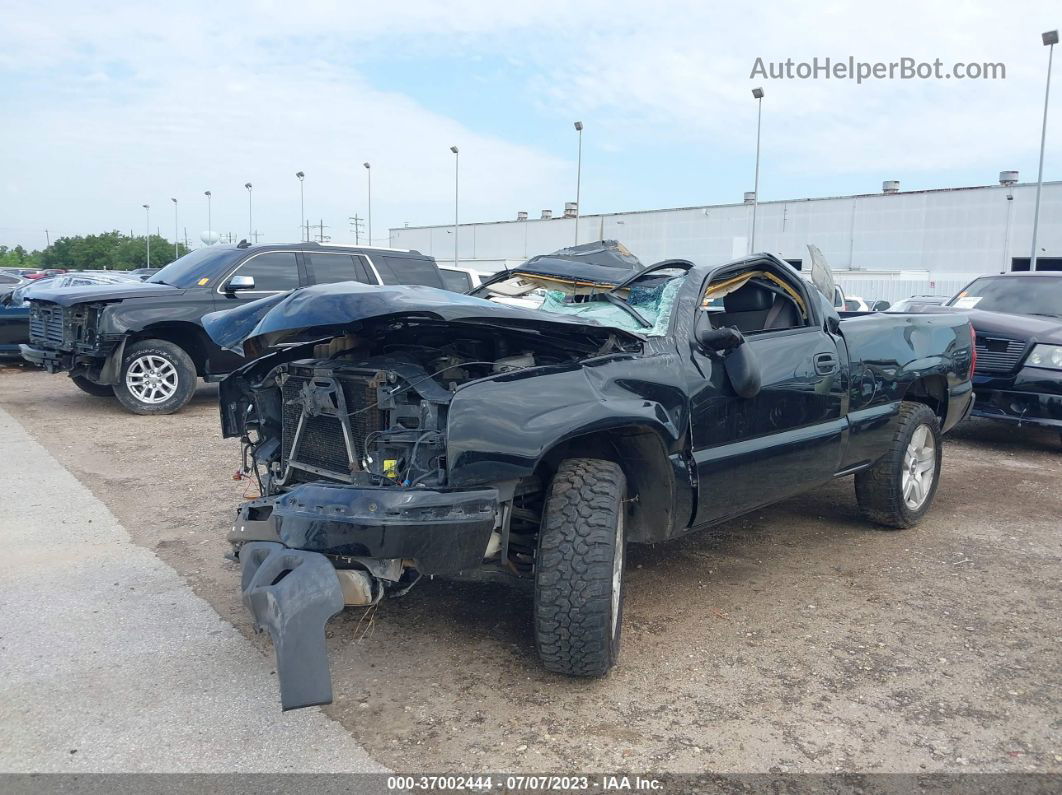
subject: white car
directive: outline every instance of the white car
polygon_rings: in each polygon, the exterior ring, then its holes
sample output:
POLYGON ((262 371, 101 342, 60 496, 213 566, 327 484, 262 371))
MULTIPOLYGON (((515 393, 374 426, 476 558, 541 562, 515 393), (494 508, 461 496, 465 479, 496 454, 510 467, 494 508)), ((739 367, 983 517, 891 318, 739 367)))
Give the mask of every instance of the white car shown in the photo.
POLYGON ((467 293, 481 284, 486 275, 470 268, 447 266, 439 266, 438 269, 444 285, 445 289, 460 293, 467 293))
MULTIPOLYGON (((476 271, 470 268, 447 266, 439 266, 439 271, 446 289, 456 292, 467 293, 479 286, 493 275, 476 271)), ((497 292, 492 292, 489 300, 499 303, 531 309, 539 309, 545 297, 545 291, 541 289, 522 290, 519 294, 507 295, 497 292)))

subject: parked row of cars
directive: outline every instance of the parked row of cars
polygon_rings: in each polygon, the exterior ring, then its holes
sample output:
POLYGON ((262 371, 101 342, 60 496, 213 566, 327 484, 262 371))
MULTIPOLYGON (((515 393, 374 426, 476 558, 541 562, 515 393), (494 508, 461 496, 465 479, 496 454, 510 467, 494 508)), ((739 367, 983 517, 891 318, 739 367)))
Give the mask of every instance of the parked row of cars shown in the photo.
POLYGON ((945 306, 920 305, 905 313, 838 311, 836 286, 816 249, 808 277, 768 253, 711 266, 673 258, 645 267, 619 244, 603 241, 532 258, 515 269, 458 283, 420 252, 314 244, 209 247, 190 253, 143 282, 41 289, 30 298, 30 338, 21 355, 51 372, 67 372, 87 393, 112 396, 138 414, 166 414, 184 406, 199 377, 218 381, 222 433, 241 441, 245 471, 261 494, 240 506, 229 539, 242 568, 241 590, 255 623, 274 638, 282 705, 288 710, 332 700, 323 625, 345 606, 367 606, 406 593, 423 577, 502 578, 534 591, 533 631, 544 666, 575 676, 602 676, 618 661, 626 544, 662 542, 716 524, 840 477, 853 475, 857 502, 871 524, 909 528, 930 509, 942 468, 942 435, 971 414, 1062 428, 1062 273, 977 279, 945 306))

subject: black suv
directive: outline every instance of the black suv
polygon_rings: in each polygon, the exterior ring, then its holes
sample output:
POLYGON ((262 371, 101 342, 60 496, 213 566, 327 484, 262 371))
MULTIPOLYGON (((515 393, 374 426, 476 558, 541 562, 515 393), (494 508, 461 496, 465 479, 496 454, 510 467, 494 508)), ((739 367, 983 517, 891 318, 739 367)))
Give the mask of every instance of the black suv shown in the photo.
POLYGON ((309 285, 353 281, 376 285, 416 284, 444 288, 435 260, 416 251, 310 243, 249 245, 245 241, 235 246, 202 247, 175 261, 141 283, 37 290, 30 303, 30 344, 20 346, 23 358, 53 373, 66 371, 81 390, 96 396, 115 396, 127 409, 138 414, 168 414, 181 409, 193 395, 197 377, 215 382, 247 360, 217 346, 204 331, 201 320, 204 315, 309 285))

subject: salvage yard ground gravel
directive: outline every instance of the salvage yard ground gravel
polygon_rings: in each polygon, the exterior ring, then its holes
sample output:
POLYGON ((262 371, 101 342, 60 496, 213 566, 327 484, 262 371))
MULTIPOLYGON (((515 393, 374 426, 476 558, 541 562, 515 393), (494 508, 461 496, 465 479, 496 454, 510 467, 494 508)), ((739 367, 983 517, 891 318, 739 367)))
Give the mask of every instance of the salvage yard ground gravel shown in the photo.
MULTIPOLYGON (((873 530, 859 517, 850 478, 671 544, 629 548, 621 664, 604 680, 573 680, 543 671, 534 652, 528 592, 495 584, 424 581, 402 599, 386 601, 370 612, 349 609, 327 625, 336 701, 324 709, 382 764, 399 771, 536 771, 641 770, 658 772, 1061 771, 1062 603, 1062 447, 1056 434, 975 421, 962 425, 945 443, 942 479, 935 504, 920 526, 903 532, 873 530)), ((201 386, 187 408, 174 416, 133 416, 111 399, 89 397, 66 379, 19 367, 0 368, 0 405, 112 511, 134 538, 179 572, 191 588, 271 659, 269 638, 254 635, 238 594, 238 567, 224 558, 235 506, 254 491, 250 482, 232 480, 239 463, 238 443, 220 438, 215 386, 201 386)))

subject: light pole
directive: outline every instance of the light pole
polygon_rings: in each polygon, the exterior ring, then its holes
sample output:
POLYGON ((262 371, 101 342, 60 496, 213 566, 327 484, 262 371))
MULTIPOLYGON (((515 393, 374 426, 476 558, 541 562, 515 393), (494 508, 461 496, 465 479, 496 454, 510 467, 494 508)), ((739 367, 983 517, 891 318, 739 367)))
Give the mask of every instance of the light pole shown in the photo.
POLYGON ((1013 208, 1013 187, 1018 181, 1018 171, 1002 171, 999 176, 1000 185, 1006 188, 1007 209, 1001 268, 1000 273, 1005 273, 1008 269, 1010 233, 1012 224, 1013 208))
POLYGON ((760 154, 760 137, 762 105, 762 100, 764 93, 763 88, 754 88, 752 93, 757 102, 757 119, 756 152, 753 205, 752 212, 752 220, 749 250, 750 255, 755 249, 755 241, 756 223, 758 203, 758 181, 760 154))
POLYGON ((458 210, 459 206, 458 202, 459 194, 459 148, 455 145, 450 147, 450 151, 455 155, 455 211, 454 234, 454 267, 458 267, 458 210))
POLYGON ((574 127, 578 134, 577 184, 574 245, 578 245, 579 222, 579 218, 581 211, 580 199, 581 179, 581 156, 583 123, 580 121, 575 121, 574 127))
POLYGON ((145 209, 146 217, 146 267, 150 267, 150 205, 146 203, 141 206, 145 209))
POLYGON ((175 250, 175 259, 179 258, 179 240, 180 236, 178 218, 178 199, 171 197, 174 206, 175 230, 175 238, 174 242, 175 250))
POLYGON ((372 246, 372 227, 371 204, 371 166, 369 162, 364 162, 363 165, 367 172, 367 200, 368 204, 367 217, 367 233, 369 246, 372 246))
POLYGON ((300 227, 301 239, 308 241, 308 224, 305 216, 304 201, 304 178, 305 174, 302 170, 295 173, 300 183, 300 227))
POLYGON ((1049 57, 1044 109, 1042 126, 1038 176, 1035 198, 1032 237, 1032 244, 1030 260, 1030 271, 1035 271, 1037 262, 1037 244, 1038 220, 1043 177, 1044 155, 1050 84, 1054 45, 1059 42, 1059 34, 1058 29, 1042 33, 1042 41, 1044 45, 1049 47, 1049 57))
POLYGON ((249 244, 253 238, 253 222, 252 199, 252 191, 253 187, 252 183, 248 182, 244 184, 248 192, 249 231, 248 242, 249 244))
POLYGON ((207 197, 208 205, 208 221, 207 230, 208 232, 212 231, 212 210, 211 205, 212 197, 212 193, 209 189, 203 193, 207 197))

